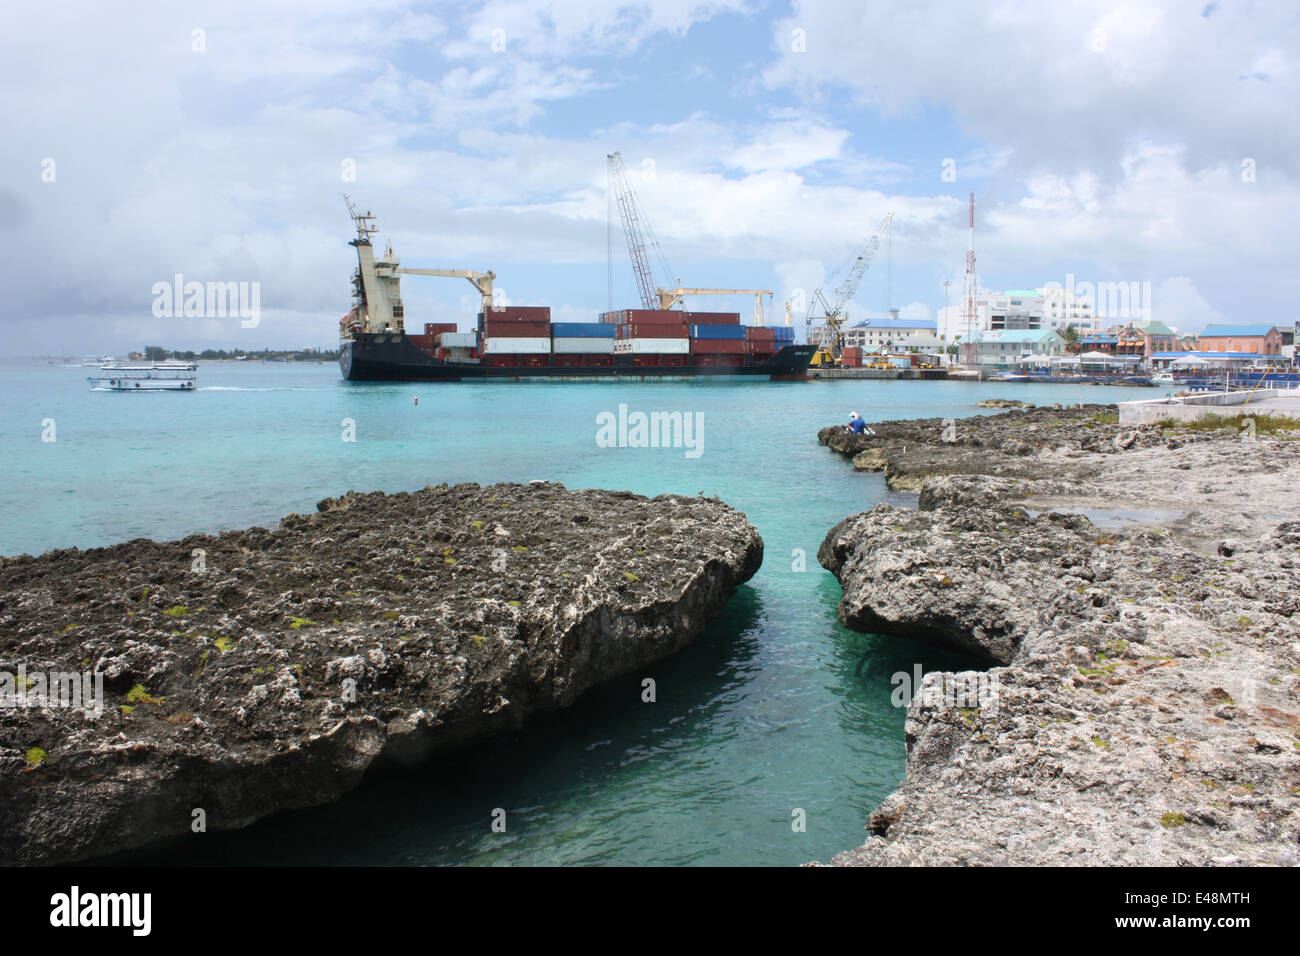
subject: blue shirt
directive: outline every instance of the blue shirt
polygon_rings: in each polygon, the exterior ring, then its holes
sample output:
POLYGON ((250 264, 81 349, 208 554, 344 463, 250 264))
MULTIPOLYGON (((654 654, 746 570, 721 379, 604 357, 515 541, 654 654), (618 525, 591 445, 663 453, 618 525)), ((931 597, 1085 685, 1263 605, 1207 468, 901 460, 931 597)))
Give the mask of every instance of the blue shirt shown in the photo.
POLYGON ((866 424, 864 420, 860 418, 851 421, 849 426, 852 433, 858 434, 862 434, 865 432, 866 424))

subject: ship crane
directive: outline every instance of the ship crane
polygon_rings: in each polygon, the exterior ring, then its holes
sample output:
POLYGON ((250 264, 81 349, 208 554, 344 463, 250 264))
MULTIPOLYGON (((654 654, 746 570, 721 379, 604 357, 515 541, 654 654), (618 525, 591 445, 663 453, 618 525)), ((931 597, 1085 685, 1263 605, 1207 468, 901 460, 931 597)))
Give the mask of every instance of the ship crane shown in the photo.
MULTIPOLYGON (((885 216, 838 288, 834 289, 835 299, 833 303, 829 301, 821 288, 814 293, 814 306, 820 301, 824 312, 824 323, 821 327, 817 351, 812 360, 812 365, 830 365, 838 362, 844 345, 843 324, 846 319, 846 310, 892 222, 895 213, 889 212, 885 216)), ((806 322, 810 324, 811 308, 806 322)))
POLYGON ((495 276, 494 271, 480 272, 469 270, 427 269, 398 267, 393 270, 398 274, 440 277, 461 278, 467 279, 478 291, 482 297, 481 308, 485 312, 493 306, 493 283, 495 276))
POLYGON ((678 288, 666 290, 661 287, 656 290, 658 302, 658 308, 664 310, 670 309, 686 295, 745 295, 752 294, 755 298, 755 326, 764 326, 764 317, 762 297, 773 295, 771 290, 737 289, 678 288))

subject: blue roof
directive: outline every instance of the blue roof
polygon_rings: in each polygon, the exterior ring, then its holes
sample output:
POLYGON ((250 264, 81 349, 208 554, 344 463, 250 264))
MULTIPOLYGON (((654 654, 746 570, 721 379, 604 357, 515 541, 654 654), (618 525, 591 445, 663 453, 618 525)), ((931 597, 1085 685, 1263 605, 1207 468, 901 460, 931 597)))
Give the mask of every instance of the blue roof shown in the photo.
POLYGON ((1118 344, 1118 336, 1105 334, 1086 334, 1079 337, 1080 343, 1095 344, 1118 344))
POLYGON ((855 324, 852 329, 867 328, 877 328, 886 330, 905 329, 916 329, 937 330, 937 322, 932 319, 894 319, 872 319, 855 324))
POLYGON ((1276 326, 1259 324, 1253 325, 1242 325, 1212 324, 1200 333, 1200 337, 1264 337, 1276 326))

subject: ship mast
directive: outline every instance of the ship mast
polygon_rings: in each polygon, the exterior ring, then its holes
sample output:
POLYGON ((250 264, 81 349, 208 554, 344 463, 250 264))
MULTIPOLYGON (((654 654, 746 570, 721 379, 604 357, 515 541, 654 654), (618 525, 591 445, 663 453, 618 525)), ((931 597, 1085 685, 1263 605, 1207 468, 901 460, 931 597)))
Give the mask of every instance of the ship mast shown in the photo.
POLYGON ((370 236, 374 235, 378 230, 373 214, 369 210, 364 215, 359 213, 348 195, 344 193, 344 199, 357 230, 357 239, 353 241, 353 244, 359 243, 370 244, 370 236))

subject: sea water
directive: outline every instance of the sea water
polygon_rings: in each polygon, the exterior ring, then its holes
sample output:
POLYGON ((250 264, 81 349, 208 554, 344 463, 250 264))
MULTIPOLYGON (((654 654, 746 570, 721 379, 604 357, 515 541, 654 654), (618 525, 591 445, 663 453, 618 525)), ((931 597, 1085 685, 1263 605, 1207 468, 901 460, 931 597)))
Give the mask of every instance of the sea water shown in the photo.
POLYGON ((1 363, 0 555, 105 545, 142 536, 160 540, 276 522, 285 512, 312 512, 318 499, 352 490, 404 491, 438 483, 555 480, 567 485, 719 497, 746 514, 766 542, 763 567, 690 647, 668 661, 597 688, 564 713, 538 718, 521 734, 463 745, 415 767, 385 767, 332 806, 275 815, 242 831, 187 835, 116 859, 136 863, 468 864, 660 864, 795 865, 859 845, 868 813, 901 781, 905 755, 898 675, 973 664, 909 640, 854 633, 837 623, 838 582, 816 563, 817 547, 837 520, 883 501, 912 507, 916 495, 889 492, 880 473, 854 473, 848 461, 816 444, 816 431, 857 411, 868 420, 974 415, 979 399, 1004 396, 1039 403, 1111 402, 1153 396, 1153 389, 928 381, 654 383, 348 384, 333 364, 204 363, 194 394, 93 392, 84 380, 93 370, 29 363, 1 363), (699 426, 695 448, 598 441, 600 416, 619 415, 681 412, 699 426), (657 682, 654 703, 641 699, 645 676, 657 682))

